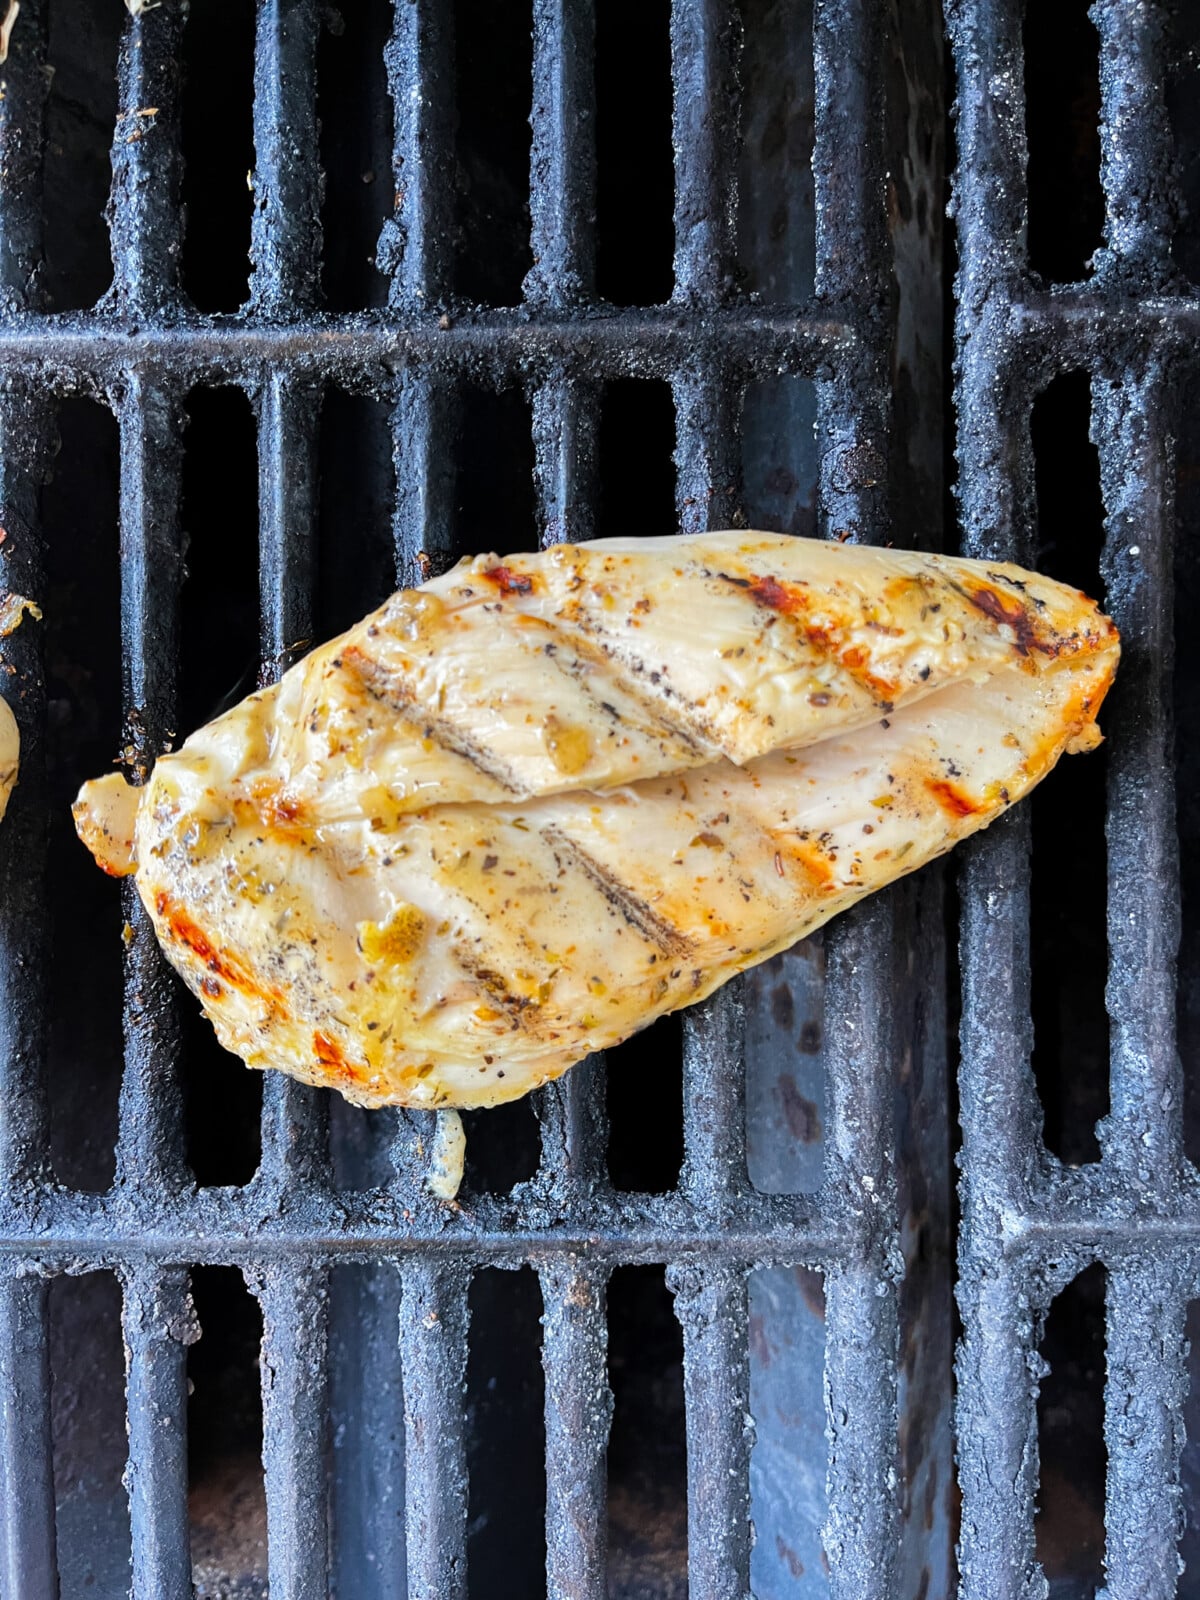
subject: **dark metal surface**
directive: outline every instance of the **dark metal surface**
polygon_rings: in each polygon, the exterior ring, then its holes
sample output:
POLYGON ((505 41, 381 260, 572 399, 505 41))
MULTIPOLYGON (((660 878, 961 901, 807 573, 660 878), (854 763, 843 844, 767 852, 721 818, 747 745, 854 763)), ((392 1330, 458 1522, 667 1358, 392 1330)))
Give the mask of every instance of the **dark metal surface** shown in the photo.
POLYGON ((1037 1345, 1052 1296, 1094 1260, 1107 1264, 1106 1504, 1105 1595, 1154 1600, 1177 1592, 1185 1307, 1196 1288, 1197 1183, 1182 1149, 1183 1082, 1174 1034, 1179 905, 1171 719, 1173 502, 1178 363, 1194 348, 1194 295, 1170 261, 1172 147, 1165 109, 1164 7, 1097 3, 1089 14, 1099 34, 1104 241, 1087 280, 1048 291, 1031 277, 1025 254, 1026 149, 1020 4, 957 1, 947 6, 957 76, 959 165, 955 194, 960 260, 957 294, 959 496, 967 551, 1022 559, 1034 547, 1035 505, 1029 420, 1035 395, 1060 371, 1088 372, 1105 515, 1104 600, 1124 636, 1124 660, 1108 713, 1108 1010, 1111 1018, 1110 1113, 1099 1126, 1100 1162, 1070 1169, 1045 1149, 1031 1067, 1028 818, 1017 814, 972 846, 963 876, 962 1200, 959 1299, 965 1330, 957 1368, 962 1594, 992 1600, 1050 1592, 1035 1555, 1037 1345))
MULTIPOLYGON (((386 1176, 334 1183, 327 1098, 281 1078, 263 1083, 260 1169, 244 1188, 198 1188, 187 1168, 176 995, 134 895, 126 895, 125 1060, 115 1183, 101 1194, 56 1185, 47 1165, 40 760, 45 710, 40 626, 28 621, 2 648, 24 747, 22 777, 0 835, 0 1338, 0 1471, 6 1596, 50 1600, 57 1592, 44 1275, 111 1268, 124 1287, 132 1582, 137 1598, 188 1593, 187 1354, 197 1335, 187 1269, 208 1263, 237 1265, 262 1308, 262 1431, 270 1595, 282 1600, 327 1594, 454 1600, 489 1592, 468 1570, 467 1291, 480 1266, 535 1264, 544 1298, 546 1590, 556 1600, 606 1595, 605 1452, 611 1413, 604 1304, 610 1271, 631 1262, 665 1265, 680 1329, 688 1456, 688 1577, 691 1600, 744 1600, 751 1584, 751 1394, 764 1369, 752 1350, 747 1278, 755 1269, 796 1268, 791 1287, 823 1318, 829 1506, 807 1570, 774 1524, 796 1513, 787 1492, 754 1507, 758 1539, 780 1553, 755 1581, 765 1600, 809 1594, 936 1598, 950 1585, 949 1431, 935 1395, 947 1369, 947 1123, 927 1112, 946 1103, 937 889, 925 901, 927 970, 908 967, 918 902, 906 892, 881 897, 826 940, 824 1181, 817 1195, 756 1192, 746 1171, 745 994, 735 985, 684 1020, 684 1169, 668 1194, 621 1194, 606 1176, 603 1062, 593 1061, 538 1097, 542 1156, 535 1177, 502 1195, 466 1192, 453 1212, 422 1193, 417 1148, 431 1131, 427 1117, 379 1118, 386 1176), (362 1268, 400 1277, 400 1302, 375 1279, 341 1301, 338 1274, 362 1268), (401 1453, 405 1529, 368 1527, 363 1496, 396 1513, 401 1453), (346 1373, 358 1361, 386 1374, 375 1393, 346 1373)), ((257 419, 261 677, 271 681, 312 636, 317 569, 317 441, 327 381, 387 403, 396 475, 392 530, 397 577, 411 583, 455 558, 453 428, 464 384, 524 387, 531 404, 537 521, 545 542, 587 537, 596 527, 602 385, 617 376, 668 381, 675 405, 676 509, 685 532, 728 525, 743 512, 741 409, 746 384, 796 376, 816 383, 815 521, 825 537, 936 543, 936 456, 940 358, 901 329, 938 300, 939 208, 904 234, 889 205, 940 180, 939 34, 934 8, 819 0, 812 13, 815 292, 743 295, 737 207, 739 144, 746 76, 739 11, 722 0, 673 0, 670 21, 675 242, 672 302, 630 311, 594 299, 596 159, 591 0, 535 0, 532 52, 531 266, 520 308, 481 309, 453 302, 455 8, 436 0, 398 0, 385 62, 395 113, 391 212, 375 260, 390 282, 387 311, 332 316, 321 311, 321 194, 316 125, 317 0, 257 0, 251 294, 241 314, 203 317, 189 307, 181 275, 180 61, 187 6, 168 0, 124 20, 110 211, 114 286, 94 311, 45 314, 39 302, 41 112, 47 0, 23 0, 0 99, 0 426, 1 580, 21 593, 39 593, 38 495, 54 397, 87 394, 119 418, 122 663, 127 769, 140 776, 177 727, 183 405, 193 384, 232 383, 250 395, 257 419)), ((1168 1128, 1132 1063, 1128 1083, 1153 1138, 1168 1128)), ((1145 995, 1129 996, 1129 1040, 1143 1038, 1145 995)), ((1181 302, 1165 338, 1197 315, 1181 302)))

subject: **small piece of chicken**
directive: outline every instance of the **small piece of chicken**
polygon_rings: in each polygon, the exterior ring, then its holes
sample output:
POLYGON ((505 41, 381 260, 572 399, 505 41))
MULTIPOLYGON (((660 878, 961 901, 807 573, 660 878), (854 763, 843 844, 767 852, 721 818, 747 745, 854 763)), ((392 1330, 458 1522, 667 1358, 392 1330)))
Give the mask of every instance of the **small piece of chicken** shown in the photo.
POLYGON ((506 559, 479 557, 386 605, 161 758, 141 790, 114 774, 85 786, 74 810, 80 835, 111 873, 135 872, 138 889, 167 955, 199 998, 224 1044, 254 1067, 274 1067, 369 1106, 472 1107, 514 1099, 804 937, 845 907, 949 848, 1023 796, 1064 752, 1098 744, 1095 718, 1119 659, 1115 627, 1079 592, 1012 566, 734 531, 693 537, 609 540, 506 559))
POLYGON ((0 820, 6 812, 10 796, 18 778, 20 749, 19 730, 12 711, 7 702, 0 698, 0 820))

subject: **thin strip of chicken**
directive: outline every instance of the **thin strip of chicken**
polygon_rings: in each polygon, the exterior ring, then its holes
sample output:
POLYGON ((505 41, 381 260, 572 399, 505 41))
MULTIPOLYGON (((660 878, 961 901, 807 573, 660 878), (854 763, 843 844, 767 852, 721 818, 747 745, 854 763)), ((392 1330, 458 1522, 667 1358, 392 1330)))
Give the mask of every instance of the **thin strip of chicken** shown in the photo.
POLYGON ((223 1043, 252 1066, 277 1068, 371 1106, 478 1107, 518 1097, 805 936, 848 905, 953 846, 1022 797, 1063 753, 1099 743, 1095 720, 1120 652, 1114 626, 1079 592, 1015 567, 742 532, 681 538, 607 541, 514 558, 478 557, 416 591, 407 591, 160 759, 141 790, 114 774, 85 786, 74 809, 79 833, 108 871, 132 872, 166 954, 202 1002, 223 1043))
POLYGON ((0 820, 6 812, 11 793, 17 782, 20 758, 20 741, 19 730, 13 713, 6 701, 0 698, 0 820))

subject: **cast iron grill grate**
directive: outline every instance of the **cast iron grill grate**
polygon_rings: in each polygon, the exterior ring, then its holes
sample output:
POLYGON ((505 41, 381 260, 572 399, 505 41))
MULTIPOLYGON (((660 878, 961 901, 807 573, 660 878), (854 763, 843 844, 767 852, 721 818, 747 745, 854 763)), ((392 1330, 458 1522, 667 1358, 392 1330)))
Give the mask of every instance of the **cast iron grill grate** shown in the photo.
MULTIPOLYGON (((175 995, 133 894, 126 896, 125 1048, 114 1183, 97 1194, 54 1181, 47 1071, 44 779, 45 671, 39 627, 28 622, 3 644, 23 742, 22 778, 0 835, 0 1447, 5 1593, 35 1600, 58 1593, 47 1299, 54 1275, 110 1269, 122 1284, 129 1447, 127 1481, 134 1595, 187 1595, 192 1581, 186 1429, 191 1268, 240 1268, 261 1308, 263 1448, 270 1594, 292 1600, 338 1592, 447 1600, 468 1596, 467 1295, 481 1268, 532 1264, 544 1299, 546 1593, 576 1600, 606 1596, 607 1284, 616 1268, 665 1265, 682 1336, 688 1503, 688 1593, 697 1600, 742 1600, 752 1580, 749 1274, 760 1267, 815 1269, 824 1275, 828 1568, 795 1591, 933 1597, 949 1588, 948 1214, 939 902, 934 879, 903 885, 838 926, 827 939, 824 1182, 816 1195, 761 1192, 748 1181, 744 1066, 760 1000, 729 990, 683 1022, 683 1169, 668 1193, 629 1195, 608 1180, 602 1062, 591 1062, 539 1096, 540 1159, 535 1176, 506 1194, 473 1193, 450 1215, 421 1193, 415 1119, 397 1120, 386 1180, 349 1187, 335 1180, 326 1097, 273 1077, 264 1081, 259 1169, 243 1187, 197 1187, 188 1168, 175 995), (333 1568, 328 1459, 332 1273, 368 1261, 399 1277, 399 1342, 387 1299, 357 1336, 397 1355, 404 1394, 404 1526, 379 1536, 380 1577, 333 1568)), ((451 560, 454 486, 445 453, 464 385, 523 387, 530 398, 538 521, 546 540, 589 538, 597 523, 601 391, 617 379, 655 379, 672 387, 680 527, 726 526, 740 515, 742 393, 785 374, 814 381, 818 438, 817 531, 872 542, 938 538, 938 367, 917 357, 939 324, 940 19, 922 6, 819 0, 813 14, 816 293, 805 303, 739 288, 735 188, 744 75, 737 13, 725 0, 672 0, 674 292, 668 304, 619 310, 597 295, 593 0, 533 0, 530 269, 519 306, 478 310, 456 302, 450 206, 455 181, 452 8, 435 0, 398 0, 385 62, 394 108, 395 210, 378 245, 387 306, 333 315, 322 304, 316 0, 257 0, 254 62, 252 264, 248 303, 238 315, 198 315, 184 294, 180 61, 189 20, 182 0, 135 11, 123 21, 110 216, 114 284, 93 311, 48 314, 40 297, 47 0, 22 0, 0 112, 0 582, 37 597, 45 574, 38 499, 61 397, 93 395, 116 414, 120 452, 121 633, 127 762, 145 767, 176 727, 180 649, 182 411, 193 387, 229 384, 249 394, 257 417, 261 662, 270 679, 313 632, 320 417, 327 383, 386 401, 397 470, 392 525, 396 575, 408 583, 451 560)), ((986 1597, 1034 1593, 1035 1347, 1053 1292, 1094 1260, 1109 1267, 1108 1593, 1140 1597, 1174 1593, 1185 1306, 1197 1280, 1195 1173, 1185 1158, 1174 1038, 1175 843, 1169 721, 1173 377, 1199 318, 1169 261, 1169 156, 1157 11, 1100 1, 1106 248, 1086 286, 1036 290, 1021 258, 1025 179, 1020 6, 1010 0, 948 5, 960 100, 959 485, 970 553, 1027 554, 1033 515, 1029 418, 1035 393, 1059 370, 1090 371, 1108 525, 1106 596, 1128 644, 1112 717, 1108 867, 1113 1106, 1095 1166, 1071 1171, 1043 1150, 1028 1056, 1027 824, 1017 815, 973 848, 964 874, 960 1435, 963 1592, 986 1597)), ((350 1449, 382 1461, 381 1435, 365 1416, 350 1449)))
POLYGON ((993 1597, 1044 1593, 1034 1562, 1034 1508, 1038 1474, 1035 1347, 1052 1297, 1094 1262, 1107 1269, 1104 1433, 1108 1456, 1104 1556, 1107 1596, 1174 1596, 1184 1509, 1179 1483, 1188 1302, 1196 1292, 1197 1175, 1184 1150, 1183 1079, 1176 1043, 1176 956, 1179 938, 1179 871, 1171 714, 1174 591, 1175 439, 1183 430, 1180 380, 1194 356, 1197 300, 1173 259, 1175 157, 1167 109, 1169 9, 1098 3, 1089 10, 1100 47, 1100 162, 1105 234, 1086 281, 1046 290, 1029 268, 1024 231, 1028 193, 1020 4, 947 5, 957 80, 959 163, 955 188, 960 261, 957 289, 958 486, 967 553, 1023 558, 1036 526, 1030 420, 1034 399, 1059 373, 1086 372, 1104 502, 1104 599, 1124 638, 1124 663, 1108 714, 1107 903, 1110 1114, 1098 1124, 1100 1160, 1073 1168, 1045 1150, 1030 1060, 1029 817, 1017 813, 970 848, 962 879, 963 1020, 961 1082, 963 1200, 958 1297, 965 1331, 959 1354, 957 1427, 962 1508, 962 1593, 993 1597))

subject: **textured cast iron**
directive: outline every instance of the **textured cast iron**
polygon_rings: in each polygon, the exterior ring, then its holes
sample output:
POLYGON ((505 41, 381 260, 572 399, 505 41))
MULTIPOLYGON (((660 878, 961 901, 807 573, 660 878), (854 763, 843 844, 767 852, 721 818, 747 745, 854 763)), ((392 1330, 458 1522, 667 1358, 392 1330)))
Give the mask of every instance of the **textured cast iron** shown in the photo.
POLYGON ((1100 41, 1105 238, 1087 282, 1044 291, 1032 280, 1025 251, 1026 153, 1020 5, 1014 0, 951 0, 947 7, 957 78, 958 177, 957 388, 961 515, 968 552, 1021 558, 1030 552, 1035 510, 1029 421, 1034 397, 1059 372, 1084 369, 1091 375, 1092 437, 1099 454, 1107 536, 1102 559, 1107 606, 1124 635, 1124 661, 1108 713, 1108 1009, 1111 1019, 1111 1113, 1099 1126, 1101 1162, 1072 1170, 1045 1151, 1029 1055, 1029 818, 1020 811, 971 847, 963 874, 962 1187, 959 1300, 964 1327, 958 1365, 957 1431, 962 1502, 961 1567, 964 1596, 1003 1600, 1047 1595, 1048 1585, 1034 1558, 1034 1500, 1038 1477, 1036 1348, 1052 1296, 1092 1261, 1108 1267, 1105 1427, 1109 1466, 1106 1512, 1106 1594, 1114 1600, 1163 1600, 1177 1589, 1185 1311, 1200 1269, 1200 1192, 1183 1148, 1182 1077, 1175 1042, 1175 960, 1180 927, 1170 706, 1176 371, 1195 344, 1197 300, 1172 265, 1171 141, 1165 106, 1165 8, 1100 0, 1090 10, 1100 41))
MULTIPOLYGON (((665 1263, 682 1329, 688 1453, 688 1551, 691 1600, 745 1600, 750 1583, 747 1271, 800 1264, 825 1273, 829 1576, 809 1580, 844 1598, 945 1593, 948 1525, 940 1511, 931 1537, 911 1491, 920 1470, 949 1483, 945 1382, 947 1212, 936 888, 882 895, 828 938, 825 1183, 815 1197, 757 1193, 746 1175, 742 996, 734 986, 685 1019, 685 1159, 676 1192, 617 1194, 604 1171, 603 1064, 594 1060, 539 1097, 543 1158, 536 1177, 507 1196, 471 1195, 452 1213, 422 1194, 414 1146, 426 1121, 398 1118, 391 1181, 356 1193, 332 1185, 324 1096, 273 1075, 264 1084, 261 1169, 244 1189, 197 1189, 187 1169, 172 992, 147 921, 130 891, 117 1178, 106 1194, 68 1192, 50 1181, 45 1067, 42 740, 45 708, 39 629, 27 623, 3 648, 24 745, 21 782, 0 835, 0 1566, 6 1596, 48 1600, 57 1593, 46 1320, 47 1274, 111 1267, 124 1285, 133 1591, 139 1598, 190 1592, 185 1439, 189 1265, 236 1264, 262 1304, 265 1481, 273 1600, 313 1600, 327 1593, 329 1518, 325 1473, 329 1272, 338 1261, 390 1261, 399 1269, 406 1484, 403 1551, 386 1542, 369 1592, 441 1600, 467 1595, 464 1409, 468 1280, 480 1265, 534 1263, 544 1296, 547 1593, 560 1600, 605 1596, 606 1282, 615 1264, 665 1263), (920 895, 928 972, 914 970, 913 916, 920 895), (898 1382, 911 1424, 900 1444, 898 1382)), ((724 0, 673 0, 676 292, 666 307, 616 311, 595 300, 592 0, 535 0, 531 207, 534 263, 519 310, 473 311, 450 303, 453 40, 443 0, 398 0, 386 67, 395 104, 395 210, 378 247, 391 287, 386 311, 331 318, 319 310, 320 196, 315 117, 316 0, 258 0, 251 295, 239 316, 199 317, 180 290, 180 48, 187 8, 168 0, 125 21, 110 216, 115 282, 94 312, 45 316, 38 301, 46 0, 22 0, 0 112, 0 583, 39 594, 38 493, 58 395, 91 394, 115 410, 120 430, 121 621, 129 766, 142 772, 176 729, 182 403, 193 383, 230 381, 250 393, 258 416, 262 674, 270 680, 310 632, 319 390, 327 379, 389 400, 398 473, 393 531, 398 576, 408 582, 446 563, 452 487, 446 444, 459 382, 525 384, 532 398, 539 513, 547 541, 587 537, 594 523, 599 386, 618 374, 669 379, 677 408, 678 517, 685 531, 725 525, 737 513, 739 397, 747 381, 791 372, 815 379, 820 460, 818 530, 827 536, 884 542, 898 503, 904 540, 937 538, 937 374, 897 332, 896 297, 936 294, 937 232, 888 235, 888 191, 920 177, 919 128, 940 129, 936 20, 920 6, 821 0, 814 12, 816 295, 804 306, 738 300, 735 255, 740 30, 724 0), (891 391, 898 373, 921 410, 901 417, 891 391), (131 139, 130 114, 149 106, 157 112, 131 139)), ((1158 1146, 1114 1133, 1096 1196, 1032 1161, 1034 1127, 1019 1038, 995 1029, 984 1060, 975 998, 968 1007, 965 1373, 981 1372, 963 1402, 967 1576, 1023 1563, 1029 1484, 1018 1399, 1030 1393, 1021 1342, 998 1345, 976 1307, 984 1255, 994 1258, 1004 1310, 1029 1264, 1119 1249, 1132 1285, 1113 1318, 1117 1350, 1163 1326, 1177 1347, 1183 1279, 1139 1274, 1134 1206, 1157 1207, 1188 1249, 1196 1215, 1184 1205, 1176 1120, 1140 1063, 1161 1071, 1165 996, 1143 929, 1114 969, 1153 975, 1124 997, 1114 1096, 1158 1146), (1054 1184, 1052 1208, 1018 1188, 1019 1238, 1002 1238, 1000 1194, 1019 1183, 1054 1184), (987 1489, 979 1455, 999 1436, 1018 1451, 1003 1488, 987 1489), (987 1108, 976 1087, 990 1073, 1011 1098, 987 1108), (1172 1284, 1165 1313, 1147 1291, 1172 1284), (980 1409, 1002 1394, 1003 1419, 980 1409)), ((971 178, 962 182, 966 522, 980 545, 1013 488, 987 448, 986 361, 1002 362, 1018 419, 1036 350, 1093 349, 1103 315, 1035 303, 1010 312, 982 185, 1006 152, 964 118, 971 178)), ((1137 1432, 1112 1520, 1130 1562, 1164 1551, 1172 1510, 1163 1443, 1137 1432)), ((1020 982, 1002 947, 1023 925, 1007 915, 988 933, 984 878, 1021 867, 1011 828, 975 854, 968 903, 968 982, 1020 982)), ((1122 390, 1120 371, 1104 376, 1113 519, 1129 495, 1146 525, 1157 508, 1154 450, 1119 478, 1117 443, 1157 399, 1156 380, 1122 390)), ((1104 282, 1137 270, 1156 288, 1131 195, 1104 282)), ((359 1346, 377 1363, 395 1332, 363 1300, 359 1346)), ((1148 631, 1146 674, 1125 681, 1156 707, 1163 645, 1148 631)), ((1117 613, 1132 637, 1148 611, 1131 574, 1117 613)), ((1109 83, 1119 82, 1129 29, 1113 13, 1109 83)), ((1138 723, 1128 760, 1158 754, 1159 724, 1138 723)), ((1126 850, 1168 850, 1166 810, 1126 850)), ((955 18, 966 73, 975 71, 973 9, 955 18)), ((1151 343, 1147 313, 1129 301, 1129 348, 1151 343)), ((364 1405, 356 1449, 387 1455, 364 1405)), ((1150 583, 1161 581, 1162 541, 1143 534, 1150 583)), ((1178 1366, 1162 1365, 1167 1415, 1178 1400, 1178 1366)), ((1125 840, 1119 772, 1113 826, 1125 840)))

